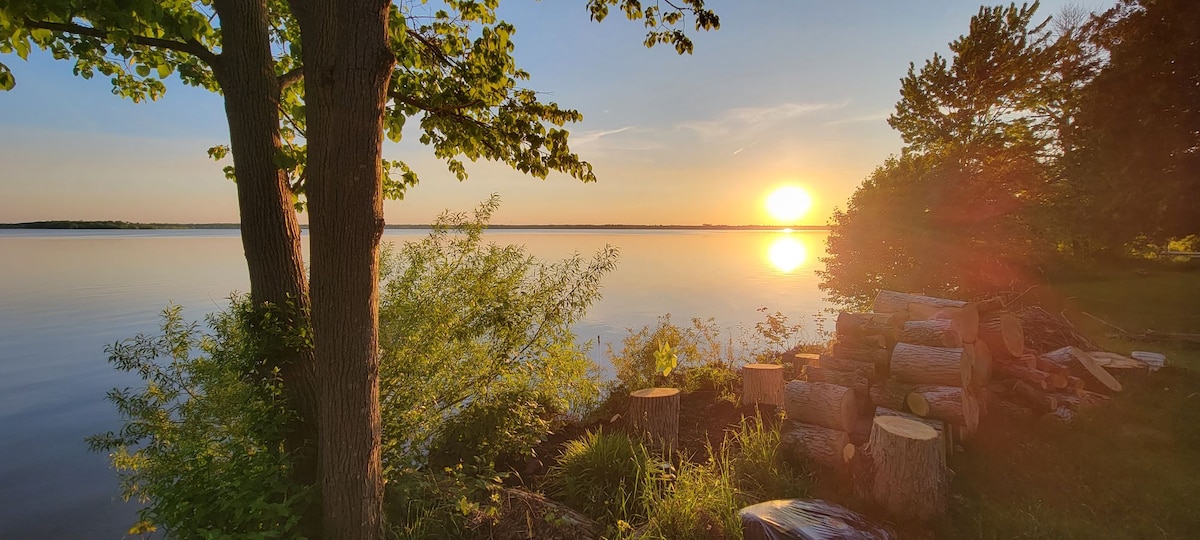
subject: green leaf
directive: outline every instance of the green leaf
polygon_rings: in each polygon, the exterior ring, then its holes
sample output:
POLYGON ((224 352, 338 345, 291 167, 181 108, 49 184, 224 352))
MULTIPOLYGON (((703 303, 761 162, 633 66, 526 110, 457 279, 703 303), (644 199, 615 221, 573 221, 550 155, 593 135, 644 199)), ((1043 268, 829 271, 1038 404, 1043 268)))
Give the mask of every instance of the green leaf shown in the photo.
POLYGON ((142 77, 146 77, 150 75, 151 70, 149 66, 143 64, 139 64, 134 68, 137 74, 142 77))

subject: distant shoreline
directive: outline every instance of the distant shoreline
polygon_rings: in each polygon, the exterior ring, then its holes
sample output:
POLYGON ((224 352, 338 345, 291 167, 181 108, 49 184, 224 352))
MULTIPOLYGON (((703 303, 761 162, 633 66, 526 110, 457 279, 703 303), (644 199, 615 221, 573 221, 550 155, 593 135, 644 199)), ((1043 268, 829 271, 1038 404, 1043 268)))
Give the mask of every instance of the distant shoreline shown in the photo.
MULTIPOLYGON (((829 230, 829 226, 802 226, 736 225, 649 225, 627 224, 548 224, 534 225, 492 224, 487 228, 499 230, 737 230, 768 231, 785 229, 811 231, 829 230)), ((229 229, 236 230, 241 227, 236 223, 211 223, 189 224, 157 223, 141 223, 118 221, 39 221, 32 222, 0 224, 0 229, 55 230, 179 230, 202 229, 229 229)), ((392 224, 384 226, 386 229, 413 230, 431 230, 431 224, 392 224)))

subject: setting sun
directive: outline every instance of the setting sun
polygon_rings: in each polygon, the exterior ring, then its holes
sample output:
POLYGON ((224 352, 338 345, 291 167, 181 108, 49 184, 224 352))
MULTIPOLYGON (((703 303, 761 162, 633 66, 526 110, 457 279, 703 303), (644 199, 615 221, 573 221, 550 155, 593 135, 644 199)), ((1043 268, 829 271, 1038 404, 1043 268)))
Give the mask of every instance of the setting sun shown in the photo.
POLYGON ((795 186, 785 186, 776 189, 768 197, 766 201, 766 208, 771 217, 781 224, 795 224, 797 220, 807 214, 812 205, 812 198, 805 189, 795 186))

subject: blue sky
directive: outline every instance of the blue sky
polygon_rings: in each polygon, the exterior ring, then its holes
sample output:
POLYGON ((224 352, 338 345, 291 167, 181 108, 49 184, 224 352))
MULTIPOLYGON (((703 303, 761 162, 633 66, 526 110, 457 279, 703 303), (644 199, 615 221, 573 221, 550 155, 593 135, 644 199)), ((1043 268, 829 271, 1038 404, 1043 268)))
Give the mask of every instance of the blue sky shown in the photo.
MULTIPOLYGON (((384 204, 388 223, 426 223, 444 209, 466 210, 495 192, 504 199, 495 223, 575 223, 726 224, 770 223, 762 203, 772 188, 789 183, 803 186, 814 196, 814 206, 804 223, 823 224, 834 206, 841 206, 868 173, 902 145, 886 122, 909 62, 921 63, 965 31, 979 3, 943 0, 884 1, 766 0, 747 2, 709 1, 722 19, 720 31, 694 34, 695 54, 681 57, 668 47, 643 48, 643 28, 614 14, 602 24, 590 23, 582 0, 508 1, 499 14, 516 26, 517 62, 533 75, 527 86, 584 115, 584 121, 571 127, 573 148, 594 165, 600 182, 587 185, 559 174, 540 181, 489 162, 467 163, 471 178, 461 184, 413 137, 384 147, 386 156, 407 161, 423 178, 404 200, 384 204)), ((220 97, 172 82, 163 100, 137 105, 112 95, 107 80, 74 78, 70 64, 36 53, 26 63, 9 54, 4 59, 17 76, 17 87, 0 98, 0 223, 55 219, 104 219, 163 222, 236 222, 236 190, 204 150, 229 140, 220 97)), ((1054 15, 1068 2, 1098 11, 1111 2, 1043 1, 1040 15, 1054 15)))

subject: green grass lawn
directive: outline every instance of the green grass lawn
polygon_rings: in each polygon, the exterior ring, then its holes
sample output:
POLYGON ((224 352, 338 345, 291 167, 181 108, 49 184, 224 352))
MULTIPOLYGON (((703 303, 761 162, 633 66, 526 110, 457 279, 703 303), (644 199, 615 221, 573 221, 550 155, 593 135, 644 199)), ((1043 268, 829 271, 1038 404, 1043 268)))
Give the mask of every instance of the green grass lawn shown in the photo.
POLYGON ((949 464, 957 473, 953 486, 955 495, 948 520, 939 526, 936 536, 948 538, 1195 538, 1200 536, 1200 346, 1176 342, 1128 341, 1111 328, 1081 314, 1085 311, 1131 333, 1150 329, 1162 332, 1200 333, 1200 273, 1147 264, 1144 275, 1128 268, 1102 276, 1078 277, 1057 282, 1041 294, 1057 310, 1066 309, 1067 316, 1105 348, 1125 355, 1136 349, 1166 354, 1170 367, 1148 376, 1124 376, 1125 391, 1067 424, 1046 421, 1014 423, 992 420, 949 464))

